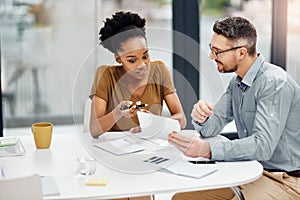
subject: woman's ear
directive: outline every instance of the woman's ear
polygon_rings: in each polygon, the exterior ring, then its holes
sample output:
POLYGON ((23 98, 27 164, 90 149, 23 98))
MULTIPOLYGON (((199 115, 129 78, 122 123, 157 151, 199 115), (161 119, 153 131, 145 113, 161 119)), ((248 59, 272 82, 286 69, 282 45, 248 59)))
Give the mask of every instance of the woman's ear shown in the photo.
POLYGON ((114 55, 116 62, 121 63, 121 61, 120 57, 116 54, 114 54, 114 55))

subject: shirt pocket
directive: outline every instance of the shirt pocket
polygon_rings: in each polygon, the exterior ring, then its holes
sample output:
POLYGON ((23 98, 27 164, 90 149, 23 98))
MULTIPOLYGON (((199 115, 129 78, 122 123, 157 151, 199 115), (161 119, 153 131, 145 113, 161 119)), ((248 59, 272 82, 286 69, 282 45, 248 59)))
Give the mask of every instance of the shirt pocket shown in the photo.
POLYGON ((256 111, 244 111, 243 114, 242 121, 243 119, 243 124, 244 124, 247 131, 248 133, 251 129, 251 131, 253 130, 253 126, 255 118, 256 111))

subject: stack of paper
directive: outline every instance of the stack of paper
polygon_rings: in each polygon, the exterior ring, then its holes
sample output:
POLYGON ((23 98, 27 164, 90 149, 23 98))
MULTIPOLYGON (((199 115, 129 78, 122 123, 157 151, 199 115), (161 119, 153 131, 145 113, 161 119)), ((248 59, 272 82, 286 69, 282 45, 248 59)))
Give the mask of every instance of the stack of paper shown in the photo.
POLYGON ((22 144, 20 139, 16 138, 2 138, 0 141, 0 157, 11 156, 16 156, 23 155, 25 152, 25 150, 22 144))

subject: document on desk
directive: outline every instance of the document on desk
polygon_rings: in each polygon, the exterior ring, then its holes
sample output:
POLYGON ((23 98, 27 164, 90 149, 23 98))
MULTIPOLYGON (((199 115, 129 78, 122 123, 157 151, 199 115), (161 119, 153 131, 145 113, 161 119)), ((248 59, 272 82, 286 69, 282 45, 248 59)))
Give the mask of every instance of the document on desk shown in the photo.
POLYGON ((169 118, 144 112, 138 111, 137 114, 141 129, 141 133, 137 134, 141 137, 145 139, 151 139, 155 138, 167 140, 169 134, 174 131, 180 131, 180 125, 178 120, 176 120, 169 118))
POLYGON ((108 140, 103 139, 103 140, 98 139, 97 143, 95 140, 94 145, 94 146, 102 149, 115 155, 121 156, 119 155, 121 155, 139 152, 145 150, 145 147, 140 144, 139 141, 131 140, 130 137, 125 135, 124 137, 118 139, 108 140))
POLYGON ((187 177, 194 178, 198 178, 198 179, 211 174, 217 171, 217 166, 214 164, 210 164, 196 165, 183 160, 177 160, 177 161, 170 165, 160 169, 159 171, 169 173, 187 177))

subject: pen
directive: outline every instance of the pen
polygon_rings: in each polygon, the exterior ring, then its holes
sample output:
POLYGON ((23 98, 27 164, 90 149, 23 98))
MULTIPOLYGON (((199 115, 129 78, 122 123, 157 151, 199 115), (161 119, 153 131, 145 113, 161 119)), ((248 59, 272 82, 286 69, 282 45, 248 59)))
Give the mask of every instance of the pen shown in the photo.
POLYGON ((194 164, 215 164, 216 162, 212 160, 210 160, 204 161, 206 160, 202 161, 203 160, 199 161, 188 161, 194 164))
POLYGON ((148 104, 139 104, 141 105, 136 105, 136 108, 140 108, 148 106, 148 104))
MULTIPOLYGON (((133 106, 135 106, 133 105, 129 105, 131 106, 123 106, 119 109, 121 110, 125 110, 129 109, 133 106)), ((149 105, 147 104, 141 104, 139 105, 135 105, 136 107, 136 109, 139 108, 145 107, 149 105)))

